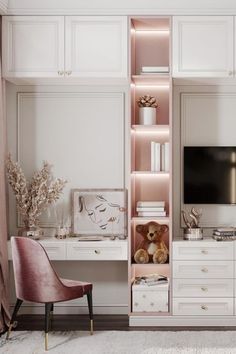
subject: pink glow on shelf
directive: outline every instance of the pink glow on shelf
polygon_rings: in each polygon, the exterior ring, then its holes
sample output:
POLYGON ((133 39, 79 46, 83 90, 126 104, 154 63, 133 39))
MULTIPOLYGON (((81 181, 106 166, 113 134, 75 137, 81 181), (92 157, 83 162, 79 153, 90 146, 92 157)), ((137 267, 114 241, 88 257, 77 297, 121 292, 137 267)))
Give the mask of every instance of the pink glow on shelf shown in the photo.
MULTIPOLYGON (((137 88, 144 89, 142 88, 155 89, 164 89, 169 90, 169 85, 154 85, 156 84, 152 85, 140 84, 139 85, 135 85, 136 90, 137 88)), ((130 84, 133 85, 135 84, 130 84)))
POLYGON ((162 29, 164 30, 153 30, 155 29, 151 30, 146 29, 144 30, 134 30, 135 32, 135 34, 141 35, 145 34, 143 35, 169 35, 170 33, 170 31, 168 30, 162 29))
POLYGON ((151 130, 142 130, 144 131, 132 129, 131 132, 137 134, 152 134, 163 135, 161 134, 165 135, 169 135, 169 130, 160 130, 162 131, 158 130, 160 131, 156 130, 157 131, 151 130))
POLYGON ((169 177, 169 172, 160 172, 162 171, 158 172, 146 171, 141 172, 137 171, 132 171, 132 176, 137 177, 143 177, 141 178, 146 177, 148 178, 153 177, 169 177))

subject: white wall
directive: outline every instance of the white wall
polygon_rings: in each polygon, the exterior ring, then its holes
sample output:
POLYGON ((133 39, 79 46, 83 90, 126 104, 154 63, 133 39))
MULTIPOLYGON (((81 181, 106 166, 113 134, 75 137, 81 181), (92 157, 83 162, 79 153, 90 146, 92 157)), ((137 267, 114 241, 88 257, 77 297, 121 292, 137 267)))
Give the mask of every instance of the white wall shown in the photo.
MULTIPOLYGON (((68 182, 60 204, 64 203, 64 210, 69 216, 71 207, 70 192, 71 188, 125 188, 125 182, 125 128, 125 102, 124 98, 127 88, 122 86, 115 87, 43 86, 17 86, 7 83, 7 113, 8 149, 16 160, 18 156, 20 163, 27 177, 31 176, 34 170, 40 168, 44 159, 54 165, 53 172, 55 177, 65 178, 68 182)), ((127 273, 127 262, 108 262, 91 262, 77 262, 63 261, 54 263, 62 277, 92 281, 94 285, 94 307, 95 313, 127 313, 128 294, 127 273)), ((11 190, 9 190, 9 225, 10 235, 16 234, 17 224, 15 198, 11 190)), ((51 208, 51 214, 45 213, 42 219, 42 226, 46 226, 45 233, 54 235, 55 229, 49 226, 56 226, 55 209, 51 208)), ((83 304, 79 310, 83 311, 84 301, 79 300, 68 304, 64 309, 64 304, 58 305, 57 311, 68 313, 74 313, 73 305, 83 304)), ((11 289, 11 298, 14 303, 14 289, 12 284, 11 289)), ((24 311, 31 312, 32 308, 24 307, 24 311)), ((13 280, 11 269, 11 280, 13 280)))

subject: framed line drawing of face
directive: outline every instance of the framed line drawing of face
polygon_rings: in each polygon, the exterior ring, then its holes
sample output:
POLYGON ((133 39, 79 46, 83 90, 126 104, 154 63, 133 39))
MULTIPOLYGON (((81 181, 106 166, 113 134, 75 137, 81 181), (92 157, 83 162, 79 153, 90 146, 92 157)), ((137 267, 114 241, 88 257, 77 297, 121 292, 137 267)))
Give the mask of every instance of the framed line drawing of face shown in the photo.
POLYGON ((126 199, 126 191, 123 189, 72 189, 72 207, 73 211, 72 220, 72 230, 74 235, 82 236, 85 235, 95 235, 127 237, 126 218, 127 212, 126 199))

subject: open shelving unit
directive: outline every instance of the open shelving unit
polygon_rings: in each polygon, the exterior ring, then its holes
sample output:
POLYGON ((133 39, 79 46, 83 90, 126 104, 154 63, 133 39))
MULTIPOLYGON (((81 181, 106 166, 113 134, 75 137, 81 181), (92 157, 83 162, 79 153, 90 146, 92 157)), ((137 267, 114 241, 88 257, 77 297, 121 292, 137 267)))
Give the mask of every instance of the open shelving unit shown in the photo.
POLYGON ((133 316, 169 316, 171 313, 171 302, 169 301, 168 311, 164 312, 135 312, 133 308, 132 299, 132 283, 135 277, 155 273, 166 275, 171 281, 171 254, 172 226, 172 188, 171 151, 172 119, 171 115, 172 107, 172 79, 170 73, 170 17, 131 17, 130 22, 131 72, 130 81, 131 122, 130 133, 130 154, 131 158, 130 169, 130 238, 129 242, 130 246, 129 263, 130 318, 133 316), (142 237, 136 231, 137 224, 144 224, 150 221, 154 221, 160 224, 167 224, 170 230, 165 234, 164 239, 166 245, 169 249, 169 262, 165 264, 136 264, 133 258, 135 252, 142 237), (151 171, 151 140, 163 144, 166 142, 170 142, 170 151, 169 156, 170 166, 169 171, 161 171, 155 172, 151 171), (145 125, 139 124, 139 109, 137 102, 139 97, 147 94, 154 96, 157 100, 158 105, 155 125, 145 125), (136 212, 137 201, 165 201, 167 215, 164 217, 139 217, 136 212), (142 66, 162 66, 169 67, 169 72, 162 73, 144 74, 141 71, 142 66))

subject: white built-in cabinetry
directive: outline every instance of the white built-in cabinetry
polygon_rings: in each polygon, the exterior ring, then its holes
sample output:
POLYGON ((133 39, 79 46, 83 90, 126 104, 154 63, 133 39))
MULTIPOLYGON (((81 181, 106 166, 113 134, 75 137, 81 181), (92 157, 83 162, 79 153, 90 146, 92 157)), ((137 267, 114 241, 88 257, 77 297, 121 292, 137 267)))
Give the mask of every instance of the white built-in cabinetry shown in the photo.
POLYGON ((3 19, 3 77, 10 78, 30 77, 34 78, 74 76, 79 77, 116 77, 121 78, 127 76, 127 21, 126 17, 118 16, 105 17, 101 16, 92 17, 82 16, 5 16, 3 19))
POLYGON ((184 241, 173 241, 173 315, 186 316, 215 316, 220 315, 231 316, 235 314, 234 305, 234 271, 235 263, 234 242, 224 242, 220 243, 213 240, 203 241, 194 241, 190 242, 184 241))
POLYGON ((233 16, 173 16, 173 77, 233 77, 235 68, 234 57, 234 20, 233 16))

